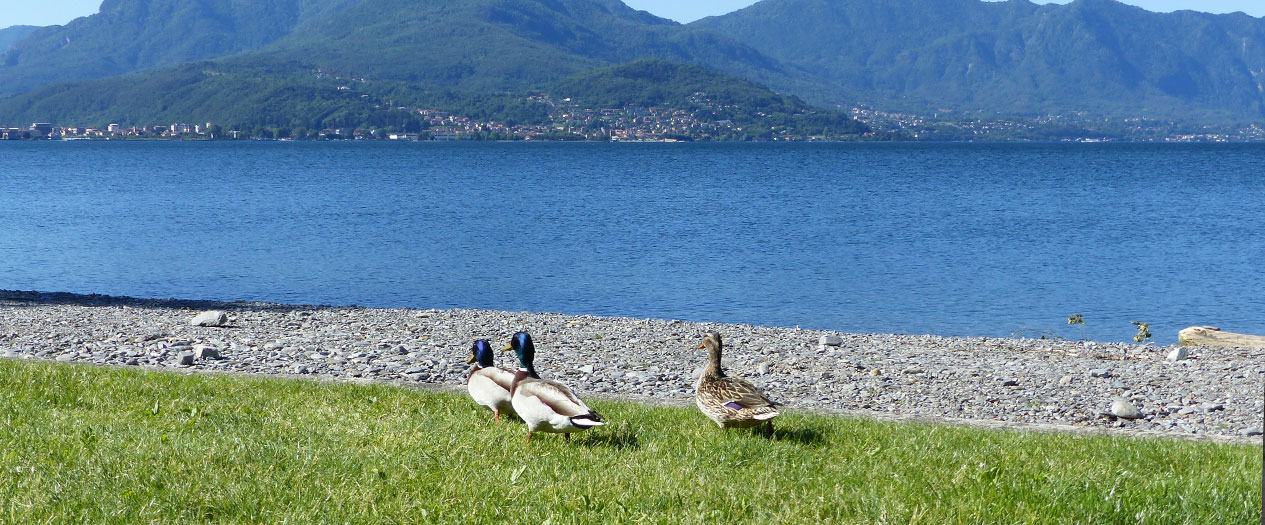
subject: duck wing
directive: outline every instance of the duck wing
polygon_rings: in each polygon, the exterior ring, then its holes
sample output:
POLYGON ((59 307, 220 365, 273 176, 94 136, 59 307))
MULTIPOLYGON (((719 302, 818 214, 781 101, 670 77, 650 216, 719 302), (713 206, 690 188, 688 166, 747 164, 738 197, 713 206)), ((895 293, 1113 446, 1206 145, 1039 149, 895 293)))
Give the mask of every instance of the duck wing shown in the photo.
POLYGON ((568 417, 589 416, 590 419, 600 422, 601 418, 582 401, 566 386, 559 382, 551 380, 521 380, 518 386, 518 390, 515 395, 531 396, 536 398, 553 412, 568 417))
POLYGON ((740 378, 724 377, 703 382, 699 387, 698 394, 706 403, 716 406, 724 406, 734 410, 741 410, 749 408, 770 407, 777 405, 750 382, 740 378))

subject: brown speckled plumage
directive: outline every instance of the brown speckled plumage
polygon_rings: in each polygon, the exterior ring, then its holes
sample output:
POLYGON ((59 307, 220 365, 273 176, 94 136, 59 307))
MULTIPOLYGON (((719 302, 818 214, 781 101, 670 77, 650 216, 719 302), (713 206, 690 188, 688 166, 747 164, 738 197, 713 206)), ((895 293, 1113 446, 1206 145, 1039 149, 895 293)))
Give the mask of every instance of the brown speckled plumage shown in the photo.
POLYGON ((696 384, 696 403, 699 409, 722 428, 740 428, 751 427, 767 423, 779 414, 776 404, 751 383, 741 378, 727 377, 721 367, 721 357, 723 346, 720 334, 716 332, 708 332, 699 348, 707 348, 711 360, 696 384))

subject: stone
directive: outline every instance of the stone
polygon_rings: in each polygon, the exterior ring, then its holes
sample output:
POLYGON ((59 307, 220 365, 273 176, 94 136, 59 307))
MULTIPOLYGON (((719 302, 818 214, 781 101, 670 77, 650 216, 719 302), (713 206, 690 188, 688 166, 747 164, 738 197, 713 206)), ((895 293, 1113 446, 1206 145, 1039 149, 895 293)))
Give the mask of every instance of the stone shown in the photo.
POLYGON ((1221 411, 1225 409, 1223 405, 1221 404, 1210 402, 1204 402, 1199 405, 1199 410, 1205 412, 1210 412, 1221 411))
POLYGON ((1240 433, 1242 436, 1247 437, 1261 436, 1263 434, 1261 429, 1257 428, 1246 428, 1248 429, 1243 429, 1240 433))
POLYGON ((74 360, 74 356, 69 354, 65 354, 57 356, 56 361, 61 362, 69 362, 74 360))
POLYGON ((267 343, 263 346, 263 350, 271 352, 279 350, 284 348, 284 344, 278 341, 274 341, 267 343))
POLYGON ((577 369, 580 373, 589 375, 593 374, 595 369, 593 365, 589 364, 580 367, 577 369))
POLYGON ((190 366, 194 364, 195 356, 192 351, 185 351, 180 353, 178 359, 178 363, 182 366, 190 366))
POLYGON ((757 365, 756 371, 757 375, 768 375, 770 372, 770 363, 766 362, 762 362, 757 365))
POLYGON ((222 358, 218 350, 219 349, 205 345, 195 345, 193 349, 196 358, 201 360, 216 359, 222 358))
POLYGON ((1167 359, 1172 362, 1175 362, 1185 360, 1189 358, 1189 350, 1185 347, 1178 347, 1167 354, 1167 359))
POLYGON ((140 361, 136 358, 131 358, 126 361, 126 365, 129 366, 138 366, 140 361))
POLYGON ((840 336, 832 334, 828 334, 826 335, 822 335, 818 343, 822 346, 842 346, 843 340, 840 336))
POLYGON ((201 313, 193 318, 189 323, 193 326, 216 327, 225 327, 228 323, 228 317, 226 312, 218 310, 214 310, 201 313))
POLYGON ((1094 369, 1089 372, 1090 376, 1096 378, 1107 378, 1112 377, 1111 371, 1108 369, 1094 369))
POLYGON ((1002 382, 1002 386, 1013 387, 1018 386, 1019 382, 1015 380, 1011 379, 1007 379, 1009 380, 1003 380, 1002 382))
POLYGON ((1074 378, 1070 375, 1064 375, 1059 380, 1058 384, 1063 387, 1070 386, 1074 378))
POLYGON ((420 374, 428 369, 418 366, 407 368, 404 372, 405 375, 409 375, 420 374))
POLYGON ((1117 396, 1112 402, 1110 410, 1111 415, 1115 416, 1122 419, 1141 419, 1143 416, 1139 409, 1126 399, 1117 396))

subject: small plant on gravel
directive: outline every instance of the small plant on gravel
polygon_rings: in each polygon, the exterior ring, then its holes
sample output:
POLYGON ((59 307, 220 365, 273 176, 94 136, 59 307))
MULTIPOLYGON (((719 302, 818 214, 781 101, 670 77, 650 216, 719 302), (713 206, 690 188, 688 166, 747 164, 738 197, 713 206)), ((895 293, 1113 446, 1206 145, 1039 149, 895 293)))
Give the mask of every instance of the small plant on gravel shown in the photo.
POLYGON ((1067 321, 1069 325, 1077 325, 1080 332, 1081 340, 1084 341, 1084 335, 1083 326, 1086 325, 1082 314, 1076 313, 1069 317, 1067 321))
POLYGON ((1133 338, 1134 341, 1138 343, 1142 343, 1153 336, 1149 330, 1149 323, 1134 321, 1132 323, 1137 329, 1137 333, 1133 338))

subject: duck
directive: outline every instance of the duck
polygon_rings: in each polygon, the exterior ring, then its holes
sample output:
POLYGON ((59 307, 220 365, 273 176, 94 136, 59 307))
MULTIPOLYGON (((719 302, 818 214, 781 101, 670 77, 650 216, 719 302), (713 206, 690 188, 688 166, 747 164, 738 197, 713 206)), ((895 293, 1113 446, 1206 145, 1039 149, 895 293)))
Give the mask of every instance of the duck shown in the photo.
POLYGON ((705 334, 702 342, 696 349, 707 349, 710 359, 708 365, 699 378, 696 384, 696 404, 700 411, 723 429, 732 428, 748 428, 766 424, 768 430, 772 430, 772 419, 780 414, 777 408, 778 404, 771 400, 749 381, 741 378, 727 376, 721 366, 721 359, 723 344, 720 333, 713 331, 705 334))
POLYGON ((491 410, 494 416, 493 421, 499 423, 500 414, 514 415, 515 411, 511 403, 510 392, 515 372, 505 368, 493 366, 495 353, 489 339, 479 339, 472 344, 469 363, 474 364, 467 376, 467 390, 476 403, 491 410))
POLYGON ((527 426, 527 442, 531 441, 534 432, 563 433, 565 441, 570 442, 570 434, 606 424, 603 418, 589 407, 573 393, 569 387, 557 381, 541 379, 535 372, 534 365, 535 346, 528 332, 518 332, 512 337, 510 343, 502 350, 515 352, 520 366, 515 372, 510 388, 512 408, 527 426))

